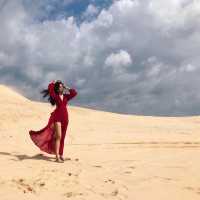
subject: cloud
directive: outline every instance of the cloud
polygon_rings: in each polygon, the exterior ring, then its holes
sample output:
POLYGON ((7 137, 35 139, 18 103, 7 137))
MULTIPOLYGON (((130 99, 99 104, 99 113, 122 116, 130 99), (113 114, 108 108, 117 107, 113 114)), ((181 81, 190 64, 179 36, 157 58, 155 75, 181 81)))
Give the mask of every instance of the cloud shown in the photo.
POLYGON ((86 10, 82 15, 83 15, 83 18, 88 19, 89 17, 89 19, 94 17, 95 16, 99 13, 99 8, 92 4, 89 4, 86 10))
POLYGON ((114 73, 118 74, 123 73, 125 73, 125 67, 126 67, 132 64, 132 60, 130 55, 124 50, 121 50, 117 53, 112 53, 106 58, 105 63, 105 64, 108 68, 109 66, 113 68, 114 72, 114 73))
MULTIPOLYGON (((74 16, 66 16, 58 18, 48 18, 52 5, 54 14, 58 6, 46 1, 44 13, 40 12, 44 4, 33 4, 28 1, 17 0, 0 1, 0 57, 1 83, 15 85, 23 90, 26 95, 34 99, 40 99, 39 89, 46 87, 49 81, 53 79, 62 79, 70 86, 77 87, 80 95, 73 102, 81 105, 116 112, 149 115, 185 115, 198 114, 198 106, 200 102, 200 96, 198 90, 200 69, 199 64, 200 37, 198 23, 199 23, 200 1, 172 0, 167 1, 153 0, 115 0, 110 7, 102 9, 94 4, 89 5, 85 11, 85 19, 79 24, 74 16)), ((66 0, 66 4, 71 3, 66 0)))

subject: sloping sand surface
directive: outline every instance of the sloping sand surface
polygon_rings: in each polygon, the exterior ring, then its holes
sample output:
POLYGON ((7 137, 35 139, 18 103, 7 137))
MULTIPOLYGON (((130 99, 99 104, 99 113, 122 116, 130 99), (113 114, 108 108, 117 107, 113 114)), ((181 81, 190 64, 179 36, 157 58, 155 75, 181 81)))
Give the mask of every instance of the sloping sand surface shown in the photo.
POLYGON ((53 155, 49 155, 40 151, 33 143, 30 138, 28 133, 29 129, 38 130, 42 128, 47 124, 50 113, 56 108, 47 103, 34 102, 24 97, 10 88, 0 84, 0 170, 0 200, 42 200, 46 199, 51 200, 73 199, 98 200, 102 199, 135 200, 196 200, 200 199, 200 137, 199 133, 200 129, 200 117, 161 117, 143 116, 125 115, 94 110, 75 106, 68 106, 69 118, 69 124, 66 136, 64 154, 66 159, 64 163, 56 163, 53 155))

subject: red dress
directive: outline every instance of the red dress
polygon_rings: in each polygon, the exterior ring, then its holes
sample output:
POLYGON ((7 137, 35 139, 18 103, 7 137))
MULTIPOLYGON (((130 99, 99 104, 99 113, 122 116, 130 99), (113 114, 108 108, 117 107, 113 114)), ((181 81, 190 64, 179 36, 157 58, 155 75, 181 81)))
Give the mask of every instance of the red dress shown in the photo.
POLYGON ((59 154, 59 155, 63 155, 64 145, 64 141, 67 129, 68 123, 68 119, 67 102, 71 99, 77 95, 77 91, 73 88, 69 89, 70 94, 64 94, 63 97, 63 101, 61 98, 58 94, 55 93, 54 88, 54 83, 52 82, 48 85, 48 89, 51 97, 55 100, 56 104, 56 109, 52 112, 47 125, 43 128, 37 131, 30 130, 29 133, 31 138, 35 145, 36 145, 43 151, 50 154, 55 154, 55 134, 53 123, 56 122, 61 122, 61 130, 62 130, 60 143, 59 154))

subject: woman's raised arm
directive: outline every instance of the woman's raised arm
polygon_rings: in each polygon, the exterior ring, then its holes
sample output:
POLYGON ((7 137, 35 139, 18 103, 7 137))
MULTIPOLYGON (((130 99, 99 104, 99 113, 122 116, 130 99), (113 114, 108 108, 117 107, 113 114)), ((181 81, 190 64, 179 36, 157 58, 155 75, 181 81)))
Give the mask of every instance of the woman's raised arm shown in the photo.
POLYGON ((69 94, 65 94, 65 95, 67 99, 67 101, 68 101, 73 98, 78 94, 76 90, 76 89, 73 88, 69 88, 69 92, 71 92, 69 94))

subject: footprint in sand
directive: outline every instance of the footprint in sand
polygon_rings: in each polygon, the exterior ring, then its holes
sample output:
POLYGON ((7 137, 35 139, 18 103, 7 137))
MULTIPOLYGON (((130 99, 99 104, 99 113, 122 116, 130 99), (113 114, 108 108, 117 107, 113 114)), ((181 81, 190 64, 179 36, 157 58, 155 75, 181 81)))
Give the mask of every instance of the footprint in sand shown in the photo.
POLYGON ((71 176, 73 174, 70 172, 69 171, 68 176, 71 176))
POLYGON ((110 194, 113 196, 117 196, 119 192, 118 189, 116 189, 110 194))
POLYGON ((40 178, 38 179, 36 179, 33 184, 40 187, 44 187, 45 186, 45 182, 43 180, 42 182, 40 178))
POLYGON ((133 172, 129 171, 126 171, 123 173, 127 174, 131 174, 133 172))
POLYGON ((173 179, 168 177, 164 177, 154 176, 155 178, 164 179, 162 180, 172 181, 173 179))
POLYGON ((102 168, 102 166, 98 165, 93 165, 93 167, 102 168))
POLYGON ((71 158, 66 158, 63 160, 68 161, 66 160, 71 160, 71 158))
MULTIPOLYGON (((72 159, 68 157, 68 158, 63 159, 66 161, 68 160, 72 160, 72 159)), ((79 159, 77 158, 74 159, 75 161, 79 161, 79 159)))
POLYGON ((73 176, 79 176, 79 174, 73 174, 70 172, 67 173, 68 175, 69 176, 75 175, 73 176))
POLYGON ((194 187, 188 186, 183 188, 189 190, 196 192, 198 194, 200 194, 200 187, 194 187))
POLYGON ((31 192, 32 193, 36 193, 36 192, 33 187, 26 183, 25 184, 25 180, 21 178, 16 180, 14 179, 12 179, 12 182, 16 183, 18 188, 19 189, 23 190, 24 193, 31 192))
POLYGON ((16 183, 18 188, 18 189, 23 190, 24 193, 30 192, 32 193, 36 193, 36 189, 35 191, 34 186, 39 186, 40 188, 45 186, 45 182, 44 182, 39 179, 37 179, 34 183, 33 181, 33 186, 29 185, 31 184, 26 183, 26 181, 22 178, 16 180, 14 179, 12 179, 12 182, 16 183))
POLYGON ((65 193, 64 196, 66 196, 68 198, 77 196, 82 195, 83 195, 83 193, 69 192, 65 193))
POLYGON ((132 166, 127 167, 129 168, 134 169, 137 167, 132 166))
POLYGON ((115 181, 111 179, 108 179, 103 182, 109 183, 107 182, 114 184, 115 184, 115 181))
MULTIPOLYGON (((126 171, 123 173, 127 174, 131 174, 133 172, 131 171, 126 171)), ((136 169, 134 168, 136 167, 132 166, 127 167, 130 169, 136 169)))
POLYGON ((44 183, 41 183, 38 185, 42 187, 45 186, 45 183, 43 182, 44 183))

